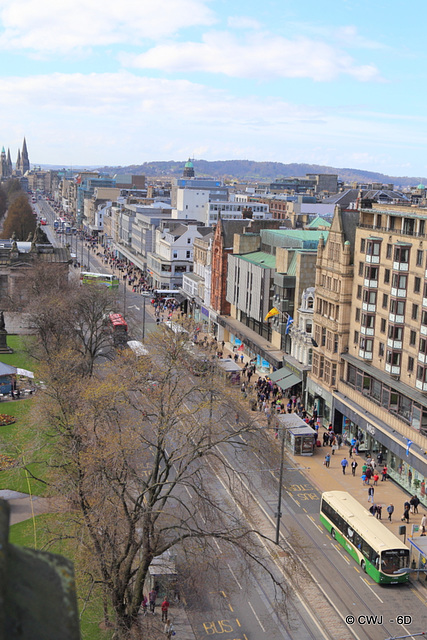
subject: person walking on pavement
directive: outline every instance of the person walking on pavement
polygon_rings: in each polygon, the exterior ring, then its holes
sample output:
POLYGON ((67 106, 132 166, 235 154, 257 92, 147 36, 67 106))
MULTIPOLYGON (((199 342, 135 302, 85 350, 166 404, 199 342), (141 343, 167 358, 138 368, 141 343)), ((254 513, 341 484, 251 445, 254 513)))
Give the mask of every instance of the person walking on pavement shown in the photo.
POLYGON ((348 460, 344 457, 341 462, 342 470, 344 476, 346 472, 346 468, 348 465, 348 460))
POLYGON ((155 608, 156 604, 157 594, 156 590, 152 589, 149 593, 149 605, 150 611, 154 616, 155 612, 155 608))
POLYGON ((404 511, 403 516, 401 519, 401 521, 405 521, 409 524, 410 505, 411 504, 407 501, 405 501, 404 506, 404 511))
POLYGON ((162 622, 167 622, 168 620, 168 611, 170 604, 166 597, 165 597, 161 605, 162 619, 161 617, 162 622))
POLYGON ((391 523, 392 519, 392 515, 394 511, 394 507, 393 504, 390 503, 386 510, 387 510, 388 515, 388 519, 391 523))
POLYGON ((376 513, 375 511, 376 518, 381 520, 382 510, 382 505, 377 504, 376 507, 376 513))
POLYGON ((325 459, 325 465, 328 469, 330 465, 330 463, 331 458, 330 454, 326 454, 325 459))
POLYGON ((351 469, 353 478, 355 475, 356 469, 358 465, 357 461, 353 459, 351 463, 351 469))
POLYGON ((170 639, 174 634, 174 629, 173 625, 171 621, 167 622, 166 623, 164 629, 164 633, 166 637, 166 638, 170 639))
POLYGON ((368 489, 368 502, 374 502, 374 487, 372 486, 371 485, 368 489))
POLYGON ((418 497, 415 495, 411 497, 410 501, 411 513, 415 514, 418 513, 418 506, 420 502, 418 497))
POLYGON ((427 515, 425 514, 424 514, 421 520, 420 527, 421 525, 421 536, 425 536, 426 535, 427 525, 427 515))
POLYGON ((388 473, 388 469, 386 465, 384 465, 384 466, 381 473, 382 475, 381 481, 386 481, 387 479, 388 473))

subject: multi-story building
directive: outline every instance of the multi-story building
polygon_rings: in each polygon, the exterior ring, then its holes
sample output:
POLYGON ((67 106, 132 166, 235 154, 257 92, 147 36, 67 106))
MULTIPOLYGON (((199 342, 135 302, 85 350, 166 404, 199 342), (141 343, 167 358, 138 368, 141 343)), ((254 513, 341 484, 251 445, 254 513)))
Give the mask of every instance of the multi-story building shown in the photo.
POLYGON ((212 245, 214 233, 212 230, 207 235, 194 239, 193 272, 186 272, 183 276, 182 291, 187 301, 187 308, 191 308, 191 313, 195 320, 203 325, 207 331, 211 331, 214 325, 210 305, 211 294, 212 256, 212 245))
POLYGON ((417 493, 422 501, 427 504, 425 488, 427 473, 426 451, 427 447, 427 297, 426 210, 383 205, 375 208, 362 208, 356 212, 336 213, 326 246, 320 247, 316 285, 316 308, 314 316, 314 338, 318 346, 313 352, 312 390, 324 419, 331 420, 336 431, 342 431, 349 441, 353 436, 359 440, 361 450, 381 455, 392 478, 411 493, 417 493), (340 224, 351 214, 358 216, 347 221, 348 234, 340 224))

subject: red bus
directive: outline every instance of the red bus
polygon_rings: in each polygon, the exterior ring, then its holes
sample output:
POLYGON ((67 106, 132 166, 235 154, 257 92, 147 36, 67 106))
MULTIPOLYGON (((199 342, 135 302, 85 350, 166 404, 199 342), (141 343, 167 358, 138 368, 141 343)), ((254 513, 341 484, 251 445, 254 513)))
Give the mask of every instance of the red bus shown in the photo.
POLYGON ((128 327, 127 323, 121 314, 117 313, 109 313, 109 321, 113 336, 113 342, 115 346, 123 344, 127 341, 127 335, 128 327))

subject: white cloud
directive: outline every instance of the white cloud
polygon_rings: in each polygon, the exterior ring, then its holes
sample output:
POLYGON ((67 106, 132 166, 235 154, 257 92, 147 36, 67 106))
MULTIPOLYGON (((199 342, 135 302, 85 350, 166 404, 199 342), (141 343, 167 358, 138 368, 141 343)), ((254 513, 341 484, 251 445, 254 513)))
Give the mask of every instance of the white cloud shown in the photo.
POLYGON ((255 19, 247 16, 230 16, 227 21, 227 25, 232 29, 253 29, 257 30, 261 28, 261 23, 255 19))
POLYGON ((212 25, 215 21, 213 14, 207 5, 209 0, 120 0, 105 0, 101 3, 97 0, 0 0, 0 49, 17 50, 28 50, 45 53, 56 52, 66 53, 71 51, 105 45, 124 44, 137 44, 145 39, 154 40, 171 35, 186 27, 212 25))
POLYGON ((185 158, 193 154, 210 159, 243 158, 289 162, 302 161, 320 162, 334 166, 347 166, 371 157, 384 157, 383 170, 392 165, 393 154, 405 158, 410 148, 412 163, 423 157, 427 135, 422 135, 427 117, 407 121, 392 113, 375 113, 362 107, 340 105, 321 108, 302 106, 269 96, 233 96, 226 91, 214 89, 187 81, 138 77, 128 72, 103 74, 55 74, 29 78, 21 77, 3 77, 0 101, 0 121, 8 123, 8 134, 4 132, 1 144, 10 147, 13 157, 25 133, 32 162, 98 165, 129 164, 152 160, 185 158))
POLYGON ((212 31, 205 34, 201 43, 193 42, 160 44, 137 56, 123 55, 121 59, 123 64, 145 69, 155 69, 167 72, 194 72, 219 73, 232 77, 266 79, 275 78, 309 78, 316 81, 330 81, 343 74, 350 76, 360 81, 380 80, 379 72, 374 65, 359 65, 347 54, 341 50, 323 42, 302 37, 291 40, 265 33, 257 33, 254 38, 249 36, 243 40, 228 32, 212 31))

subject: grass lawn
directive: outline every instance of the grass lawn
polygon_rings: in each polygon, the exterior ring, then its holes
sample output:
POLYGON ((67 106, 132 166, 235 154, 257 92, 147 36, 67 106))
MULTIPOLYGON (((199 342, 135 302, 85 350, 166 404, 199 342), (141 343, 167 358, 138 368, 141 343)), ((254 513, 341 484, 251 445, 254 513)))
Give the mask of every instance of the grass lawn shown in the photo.
POLYGON ((8 334, 7 341, 8 346, 13 349, 13 353, 9 354, 0 354, 0 361, 11 366, 32 371, 36 365, 36 362, 26 350, 31 348, 31 341, 34 340, 31 336, 11 335, 8 334))
MULTIPOLYGON (((25 448, 33 439, 33 433, 30 414, 32 399, 27 399, 16 401, 0 402, 0 414, 6 414, 16 417, 16 423, 9 425, 0 427, 0 453, 19 459, 22 452, 25 448)), ((8 489, 26 493, 30 492, 35 495, 44 495, 47 490, 45 485, 28 477, 24 470, 19 468, 12 468, 0 470, 0 489, 8 489)), ((45 471, 43 463, 35 464, 28 463, 28 466, 34 475, 44 477, 45 471)), ((39 454, 39 458, 43 461, 43 456, 39 454)))
MULTIPOLYGON (((61 520, 64 520, 64 526, 66 526, 65 517, 60 514, 43 514, 35 518, 37 537, 37 548, 62 555, 75 562, 75 551, 72 540, 58 541, 44 549, 49 541, 52 537, 51 530, 57 528, 61 528, 61 520)), ((80 621, 81 632, 83 640, 110 640, 112 633, 103 631, 99 627, 99 623, 102 619, 102 602, 100 598, 92 600, 85 608, 80 621)), ((12 544, 34 548, 34 525, 32 519, 13 525, 10 529, 10 541, 12 544)), ((79 576, 76 571, 76 576, 77 590, 80 596, 79 606, 83 606, 83 585, 79 585, 79 576)))

